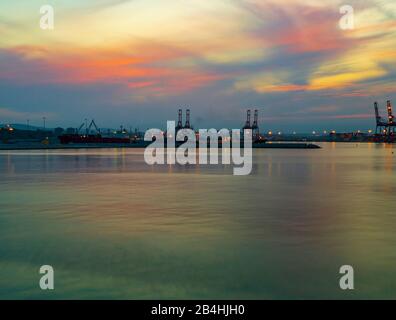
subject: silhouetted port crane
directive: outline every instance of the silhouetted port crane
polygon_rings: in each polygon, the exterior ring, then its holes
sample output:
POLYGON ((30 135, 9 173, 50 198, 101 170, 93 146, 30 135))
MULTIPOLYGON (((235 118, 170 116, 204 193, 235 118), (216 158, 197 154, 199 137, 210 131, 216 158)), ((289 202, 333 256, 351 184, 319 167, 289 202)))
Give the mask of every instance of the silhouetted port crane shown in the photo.
POLYGON ((187 109, 186 112, 186 120, 184 128, 186 129, 190 129, 191 128, 190 119, 190 109, 187 109))
POLYGON ((386 135, 390 136, 395 134, 396 122, 395 124, 394 117, 391 103, 388 99, 387 104, 387 109, 388 117, 387 121, 381 117, 379 111, 377 102, 374 103, 375 112, 376 120, 376 133, 377 135, 379 130, 382 135, 386 135))
POLYGON ((252 128, 253 133, 253 137, 256 141, 257 140, 260 138, 260 135, 258 123, 258 112, 257 108, 254 112, 254 120, 252 128))
POLYGON ((85 119, 85 122, 81 124, 81 125, 77 130, 77 134, 79 134, 81 130, 84 126, 86 127, 85 134, 88 135, 90 134, 91 129, 93 125, 97 133, 100 133, 100 129, 97 126, 94 120, 92 118, 92 120, 88 127, 87 119, 85 119))
POLYGON ((386 129, 388 126, 388 124, 380 115, 378 107, 378 103, 376 102, 375 101, 374 106, 376 118, 376 133, 377 135, 379 130, 380 132, 381 133, 382 133, 387 130, 386 129))
POLYGON ((251 110, 247 110, 247 120, 246 118, 245 127, 244 125, 243 130, 250 130, 252 129, 251 122, 251 110))
POLYGON ((247 116, 245 124, 242 130, 251 130, 252 137, 254 142, 263 141, 264 141, 260 135, 259 127, 258 122, 258 109, 254 110, 254 114, 253 125, 251 123, 251 109, 247 110, 247 116))
POLYGON ((184 127, 183 124, 183 111, 184 110, 180 109, 178 111, 178 122, 176 128, 175 127, 176 132, 177 132, 182 129, 193 129, 193 128, 190 121, 190 116, 191 114, 190 109, 187 109, 186 112, 186 121, 184 127))
POLYGON ((183 119, 182 114, 182 109, 179 109, 178 112, 178 122, 176 128, 176 132, 182 129, 183 128, 182 119, 183 121, 182 117, 183 119))

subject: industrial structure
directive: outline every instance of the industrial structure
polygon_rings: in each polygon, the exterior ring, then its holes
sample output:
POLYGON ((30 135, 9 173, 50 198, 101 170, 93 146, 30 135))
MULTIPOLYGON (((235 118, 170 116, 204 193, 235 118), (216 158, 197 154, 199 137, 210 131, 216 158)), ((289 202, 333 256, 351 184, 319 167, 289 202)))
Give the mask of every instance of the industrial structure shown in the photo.
POLYGON ((254 120, 252 128, 253 136, 254 137, 257 139, 259 139, 260 135, 258 123, 258 110, 256 109, 254 113, 254 120))
POLYGON ((251 110, 247 110, 247 117, 244 127, 241 129, 246 130, 250 130, 252 129, 251 124, 251 110))
POLYGON ((379 112, 378 103, 376 102, 375 101, 374 105, 376 120, 376 135, 380 134, 381 136, 390 137, 394 137, 394 136, 396 132, 396 124, 394 120, 394 117, 392 108, 391 101, 387 100, 387 109, 388 119, 386 120, 382 118, 379 112))
POLYGON ((81 131, 84 126, 85 126, 85 135, 89 135, 91 132, 92 127, 94 127, 96 131, 97 134, 100 134, 100 130, 97 126, 94 120, 92 118, 91 124, 90 122, 89 126, 86 118, 85 120, 77 130, 77 134, 80 134, 81 131))
POLYGON ((121 131, 111 135, 106 136, 102 135, 100 130, 93 119, 88 126, 88 120, 86 119, 76 131, 75 133, 68 133, 60 135, 58 138, 61 144, 68 144, 72 143, 77 144, 102 144, 111 143, 128 144, 132 142, 132 140, 125 130, 121 126, 121 131), (85 133, 80 133, 84 126, 85 126, 85 133), (96 130, 91 130, 93 126, 96 130))
POLYGON ((179 109, 178 114, 178 121, 177 125, 175 129, 176 129, 176 132, 182 129, 183 129, 182 116, 183 112, 182 114, 182 109, 179 109))
POLYGON ((191 114, 190 109, 187 109, 186 112, 186 120, 184 126, 183 125, 183 111, 184 110, 180 109, 178 111, 178 120, 176 128, 175 127, 176 133, 180 130, 185 129, 193 129, 192 124, 191 126, 190 116, 191 114))
POLYGON ((258 141, 262 140, 262 136, 261 138, 258 122, 258 109, 254 110, 254 114, 253 125, 251 123, 251 109, 247 110, 247 116, 245 124, 243 128, 241 129, 246 130, 251 130, 252 132, 253 140, 257 142, 258 141))

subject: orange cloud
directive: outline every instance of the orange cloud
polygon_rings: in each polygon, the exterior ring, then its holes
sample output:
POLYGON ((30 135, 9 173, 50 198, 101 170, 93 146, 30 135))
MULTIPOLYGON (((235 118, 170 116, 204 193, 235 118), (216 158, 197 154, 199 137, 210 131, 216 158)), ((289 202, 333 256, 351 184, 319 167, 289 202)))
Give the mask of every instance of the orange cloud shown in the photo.
POLYGON ((8 53, 19 58, 24 66, 20 68, 11 68, 1 74, 0 78, 24 83, 29 82, 33 83, 72 84, 70 85, 103 83, 112 84, 117 84, 124 88, 141 91, 148 95, 171 95, 186 92, 201 87, 208 86, 212 83, 225 78, 225 77, 192 65, 177 65, 178 60, 185 58, 185 53, 181 50, 159 45, 151 45, 133 49, 130 55, 123 53, 128 51, 127 49, 119 50, 85 50, 78 54, 72 51, 59 53, 55 50, 49 52, 46 48, 24 46, 8 49, 8 53))
POLYGON ((249 10, 257 16, 263 21, 264 29, 257 32, 258 36, 272 46, 281 50, 286 54, 314 53, 338 53, 353 46, 357 40, 353 39, 347 37, 345 32, 338 27, 338 22, 340 18, 338 11, 338 7, 330 8, 328 6, 301 1, 260 1, 252 0, 248 6, 249 10), (273 13, 271 15, 267 14, 269 12, 273 13), (271 28, 270 33, 268 29, 271 28))
POLYGON ((307 90, 308 87, 305 85, 287 84, 283 84, 285 85, 275 85, 269 86, 266 88, 268 91, 275 92, 287 92, 300 91, 307 90))

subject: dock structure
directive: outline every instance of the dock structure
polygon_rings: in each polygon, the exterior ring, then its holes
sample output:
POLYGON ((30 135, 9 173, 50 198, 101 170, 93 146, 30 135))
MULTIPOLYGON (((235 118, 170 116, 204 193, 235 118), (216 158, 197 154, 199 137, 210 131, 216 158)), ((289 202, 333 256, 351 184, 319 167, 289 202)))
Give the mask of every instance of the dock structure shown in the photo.
POLYGON ((247 116, 245 124, 243 128, 243 130, 250 130, 252 129, 251 122, 251 110, 249 110, 251 109, 247 110, 247 116))
POLYGON ((175 127, 176 133, 180 130, 185 129, 193 129, 193 127, 191 124, 191 119, 190 121, 191 113, 190 109, 186 109, 186 120, 184 126, 183 123, 183 109, 179 109, 178 112, 178 120, 176 128, 175 127))
POLYGON ((394 120, 393 110, 392 105, 390 100, 388 100, 387 103, 387 112, 388 116, 387 120, 381 117, 378 106, 378 102, 374 102, 374 106, 376 121, 376 132, 377 136, 379 134, 383 136, 394 136, 396 132, 396 123, 394 120))
POLYGON ((260 138, 260 132, 258 122, 258 111, 257 108, 254 112, 254 121, 252 127, 252 132, 254 140, 259 140, 260 138))
POLYGON ((182 109, 179 109, 178 112, 178 122, 176 128, 176 132, 177 132, 182 129, 183 129, 183 122, 182 124, 183 118, 183 114, 182 109))
POLYGON ((262 139, 261 138, 258 121, 258 110, 256 109, 255 108, 254 113, 253 124, 251 124, 251 110, 249 109, 248 108, 247 113, 245 124, 242 129, 242 131, 247 130, 251 130, 253 139, 254 141, 258 141, 262 139))
POLYGON ((191 129, 190 116, 190 109, 187 109, 186 112, 186 120, 185 124, 184 129, 191 129))

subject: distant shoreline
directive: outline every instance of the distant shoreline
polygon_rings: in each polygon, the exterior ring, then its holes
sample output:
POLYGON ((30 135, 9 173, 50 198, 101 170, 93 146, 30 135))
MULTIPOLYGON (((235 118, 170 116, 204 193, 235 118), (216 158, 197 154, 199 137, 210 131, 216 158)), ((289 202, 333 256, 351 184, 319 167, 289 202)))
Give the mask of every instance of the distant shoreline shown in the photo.
MULTIPOLYGON (((0 151, 6 151, 29 150, 60 150, 83 149, 112 149, 116 148, 125 149, 134 149, 145 148, 151 143, 147 142, 140 142, 142 143, 118 144, 70 144, 66 145, 58 144, 53 144, 45 145, 41 143, 30 143, 28 144, 24 143, 4 144, 0 143, 0 151)), ((305 143, 275 142, 270 142, 268 143, 253 144, 253 149, 320 149, 321 147, 315 144, 309 143, 305 143)))

